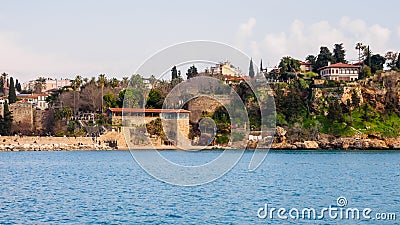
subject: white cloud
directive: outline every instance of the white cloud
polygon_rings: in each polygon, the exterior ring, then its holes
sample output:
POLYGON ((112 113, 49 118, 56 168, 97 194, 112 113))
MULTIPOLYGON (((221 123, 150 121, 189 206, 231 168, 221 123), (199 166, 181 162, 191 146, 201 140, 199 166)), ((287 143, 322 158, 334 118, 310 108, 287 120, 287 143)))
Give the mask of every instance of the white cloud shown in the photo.
MULTIPOLYGON (((280 58, 288 55, 303 60, 309 54, 317 55, 319 51, 319 47, 325 46, 332 50, 335 43, 343 43, 346 51, 348 61, 357 59, 357 52, 354 48, 356 42, 361 42, 366 45, 370 45, 373 52, 384 54, 389 49, 388 44, 390 40, 391 34, 390 30, 378 24, 369 25, 364 21, 360 19, 352 19, 348 17, 342 17, 337 25, 333 25, 327 21, 321 21, 311 24, 305 24, 300 20, 297 19, 293 21, 288 29, 284 31, 273 32, 269 32, 265 34, 263 39, 259 40, 249 40, 243 50, 248 50, 258 61, 260 56, 267 62, 274 64, 279 63, 280 58)), ((241 24, 239 30, 247 30, 250 35, 255 26, 255 18, 254 23, 246 22, 247 26, 241 24)), ((400 26, 397 31, 400 38, 400 26)))
POLYGON ((372 46, 373 44, 373 49, 375 49, 375 51, 381 52, 385 52, 387 49, 387 44, 390 38, 391 31, 387 28, 382 27, 379 24, 375 24, 368 28, 368 32, 365 34, 364 39, 366 44, 370 42, 372 46))
POLYGON ((251 18, 250 17, 246 23, 244 23, 240 24, 239 28, 236 34, 236 38, 235 42, 236 46, 240 49, 242 49, 252 36, 253 32, 253 28, 255 27, 256 23, 256 19, 252 17, 251 18))

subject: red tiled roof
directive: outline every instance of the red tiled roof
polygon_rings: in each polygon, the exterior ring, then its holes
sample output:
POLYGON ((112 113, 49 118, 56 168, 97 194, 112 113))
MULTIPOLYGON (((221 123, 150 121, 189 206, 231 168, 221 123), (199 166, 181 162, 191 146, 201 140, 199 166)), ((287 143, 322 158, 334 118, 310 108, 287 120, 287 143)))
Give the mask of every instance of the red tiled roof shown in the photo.
POLYGON ((39 97, 40 96, 50 96, 47 94, 21 94, 17 95, 18 98, 31 99, 35 99, 39 97))
POLYGON ((250 80, 250 77, 245 76, 241 77, 237 76, 239 77, 228 75, 223 75, 224 80, 229 81, 237 81, 250 80))
POLYGON ((112 112, 124 112, 141 113, 179 113, 190 113, 190 111, 182 109, 148 109, 130 108, 109 108, 108 110, 112 112))
POLYGON ((337 64, 331 64, 331 65, 320 68, 319 69, 319 70, 327 68, 360 68, 360 66, 349 64, 339 63, 335 63, 337 64))

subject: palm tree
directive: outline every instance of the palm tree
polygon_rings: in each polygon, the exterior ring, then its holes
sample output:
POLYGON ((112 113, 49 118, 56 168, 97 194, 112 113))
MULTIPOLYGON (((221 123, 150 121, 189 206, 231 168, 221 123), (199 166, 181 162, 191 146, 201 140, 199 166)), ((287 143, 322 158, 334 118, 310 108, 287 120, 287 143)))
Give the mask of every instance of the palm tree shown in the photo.
POLYGON ((43 92, 43 89, 47 88, 46 87, 46 78, 42 77, 40 77, 36 79, 34 85, 34 93, 35 93, 39 94, 43 92))
POLYGON ((364 50, 365 48, 361 42, 358 42, 356 45, 355 49, 359 51, 359 63, 361 60, 361 50, 364 50))
POLYGON ((103 113, 103 105, 104 87, 107 81, 106 76, 105 74, 100 74, 98 78, 98 83, 101 87, 101 113, 103 113))
POLYGON ((120 82, 119 81, 117 78, 112 78, 110 81, 110 85, 113 89, 114 88, 118 87, 120 82))
POLYGON ((121 83, 121 85, 125 88, 127 88, 129 84, 129 77, 123 77, 121 83))
POLYGON ((74 116, 76 113, 76 94, 77 90, 79 90, 82 83, 82 77, 78 75, 77 75, 75 79, 72 81, 72 85, 71 85, 74 92, 74 116))

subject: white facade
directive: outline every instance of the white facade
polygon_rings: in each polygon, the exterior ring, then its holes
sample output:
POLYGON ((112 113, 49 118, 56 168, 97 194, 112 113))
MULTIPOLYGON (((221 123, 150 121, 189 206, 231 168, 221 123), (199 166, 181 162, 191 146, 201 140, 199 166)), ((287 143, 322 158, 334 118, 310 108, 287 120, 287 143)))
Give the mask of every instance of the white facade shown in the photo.
POLYGON ((320 69, 320 74, 323 79, 329 80, 342 81, 340 80, 347 81, 353 81, 357 80, 360 72, 360 66, 353 65, 349 64, 340 63, 336 63, 336 64, 329 65, 320 69))
MULTIPOLYGON (((71 80, 69 79, 57 79, 47 78, 42 85, 42 92, 45 92, 49 90, 63 88, 61 87, 71 86, 71 80)), ((32 80, 28 82, 23 84, 23 89, 25 90, 29 90, 34 91, 36 82, 36 80, 32 80)))
POLYGON ((18 97, 18 98, 25 102, 31 103, 32 104, 38 108, 41 109, 47 109, 48 107, 48 102, 46 102, 46 98, 49 96, 46 94, 21 94, 16 96, 18 97))
POLYGON ((216 74, 227 75, 235 77, 239 77, 244 76, 243 72, 238 68, 232 65, 230 62, 226 61, 227 62, 220 63, 215 66, 211 67, 209 72, 212 74, 216 74))

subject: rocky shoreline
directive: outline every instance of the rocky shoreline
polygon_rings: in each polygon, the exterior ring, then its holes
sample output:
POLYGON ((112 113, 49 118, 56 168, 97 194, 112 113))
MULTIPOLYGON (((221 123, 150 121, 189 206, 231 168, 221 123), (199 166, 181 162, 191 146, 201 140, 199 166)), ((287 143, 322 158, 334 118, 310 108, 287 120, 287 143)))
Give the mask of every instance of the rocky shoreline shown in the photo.
MULTIPOLYGON (((63 151, 86 150, 129 150, 122 133, 110 132, 100 137, 94 139, 90 137, 38 137, 26 136, 22 137, 18 136, 4 136, 0 137, 0 151, 63 151), (114 147, 109 146, 109 142, 116 140, 118 144, 114 147)), ((347 137, 337 138, 327 135, 320 135, 314 140, 297 141, 288 140, 285 129, 277 126, 275 138, 270 148, 272 150, 400 150, 400 137, 394 138, 387 138, 367 137, 359 138, 347 137)), ((143 148, 138 146, 137 150, 142 149, 175 150, 174 146, 162 146, 164 145, 147 148, 143 148)), ((258 143, 254 141, 250 141, 248 145, 248 149, 254 149, 258 143)), ((215 146, 210 146, 206 149, 219 149, 215 146)))
POLYGON ((69 137, 43 137, 23 136, 25 137, 17 136, 0 136, 0 151, 57 151, 80 150, 112 150, 108 143, 102 140, 95 139, 87 137, 75 137, 77 138, 69 137))
POLYGON ((271 149, 287 149, 322 150, 400 150, 400 137, 394 138, 389 138, 367 137, 369 136, 361 137, 346 137, 336 138, 332 136, 328 135, 318 135, 317 140, 309 141, 288 141, 286 135, 286 130, 281 127, 277 127, 276 131, 276 135, 273 143, 272 144, 271 149))

